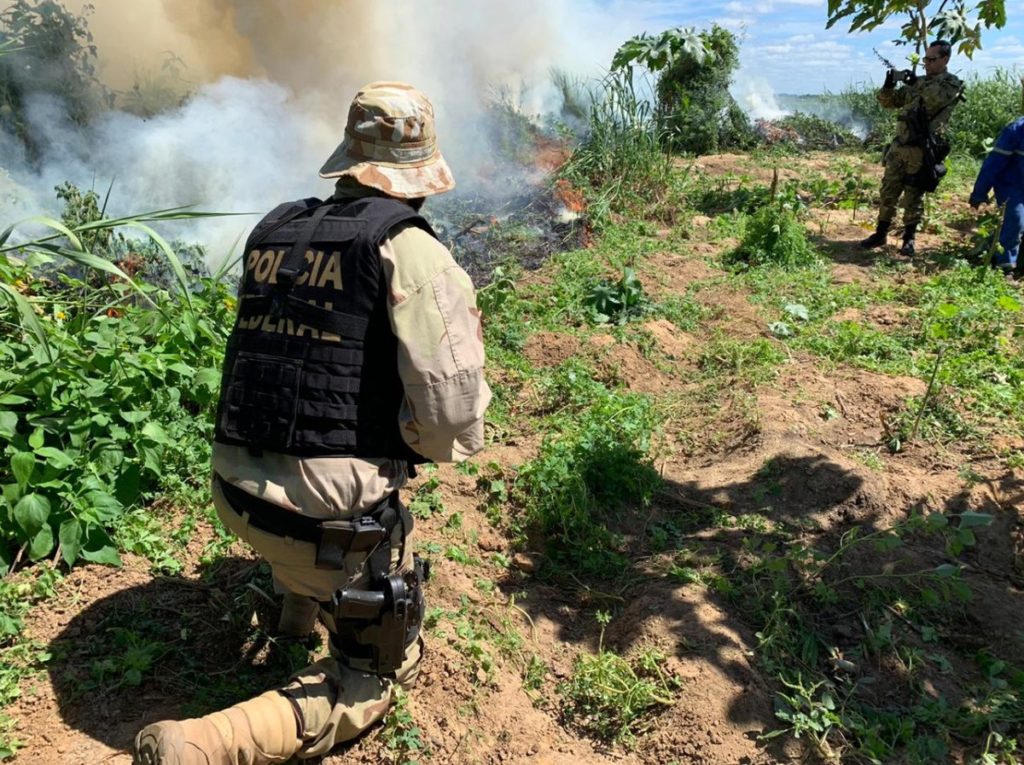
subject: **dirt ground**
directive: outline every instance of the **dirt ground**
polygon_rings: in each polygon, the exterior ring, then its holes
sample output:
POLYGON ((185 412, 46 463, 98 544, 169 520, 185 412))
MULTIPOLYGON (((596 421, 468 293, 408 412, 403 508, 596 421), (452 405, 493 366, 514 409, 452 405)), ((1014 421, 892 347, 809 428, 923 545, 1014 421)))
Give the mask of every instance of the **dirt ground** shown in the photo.
MULTIPOLYGON (((506 568, 461 565, 435 553, 429 605, 485 619, 496 633, 517 632, 522 643, 507 655, 490 645, 493 661, 467 665, 465 641, 445 619, 430 633, 421 681, 408 702, 428 752, 421 761, 442 763, 676 763, 689 765, 762 764, 801 761, 809 752, 792 739, 766 746, 757 737, 776 727, 773 685, 754 664, 755 637, 731 604, 710 588, 660 577, 612 593, 557 587, 535 574, 542 551, 517 548, 487 520, 475 478, 444 466, 438 472, 444 511, 419 523, 420 543, 460 544, 471 557, 485 562, 498 553, 513 562, 506 568), (594 610, 609 601, 618 609, 604 642, 622 653, 656 646, 669 657, 667 669, 683 683, 676 703, 656 717, 634 750, 599 745, 565 726, 553 686, 570 674, 576 655, 598 648, 594 610), (551 669, 539 692, 523 690, 523 660, 535 654, 551 669), (478 585, 482 576, 495 581, 492 590, 478 585)), ((1024 532, 1024 473, 1003 470, 995 456, 923 444, 893 455, 882 449, 886 416, 924 389, 923 382, 843 367, 828 371, 810 358, 795 357, 775 379, 711 412, 690 403, 684 426, 669 431, 656 463, 667 485, 650 510, 652 517, 712 507, 735 515, 760 504, 769 481, 778 518, 826 531, 856 522, 875 529, 905 516, 910 507, 985 511, 997 516, 994 526, 984 530, 985 556, 970 558, 972 585, 979 594, 968 607, 968 618, 984 628, 983 641, 1017 646, 1024 624, 1020 547, 1024 532), (956 469, 966 463, 983 479, 966 491, 956 469)), ((22 697, 8 710, 25 745, 16 759, 21 764, 130 763, 127 750, 137 729, 160 718, 203 713, 281 680, 291 666, 266 639, 251 639, 253 624, 271 624, 275 608, 258 561, 237 543, 212 564, 202 554, 217 534, 203 522, 193 532, 180 574, 155 577, 144 559, 128 556, 122 568, 79 566, 61 583, 51 606, 32 611, 26 634, 54 654, 47 670, 24 684, 22 697), (112 654, 146 653, 145 635, 182 642, 195 666, 160 666, 139 684, 97 682, 97 641, 112 654), (246 681, 232 682, 243 666, 246 681)), ((713 317, 691 335, 662 320, 646 324, 659 358, 609 336, 586 341, 554 331, 530 336, 524 356, 537 367, 584 354, 630 389, 688 401, 701 343, 716 333, 747 339, 769 335, 758 308, 738 289, 721 284, 695 293, 713 317)), ((680 291, 720 273, 705 259, 719 247, 699 238, 687 246, 669 247, 641 264, 641 277, 652 294, 680 291)), ((835 283, 870 279, 870 259, 851 246, 865 228, 836 212, 821 233, 835 258, 835 283)), ((389 761, 380 727, 323 760, 329 764, 389 761)), ((535 454, 537 438, 516 433, 475 459, 512 468, 535 454)), ((699 531, 728 554, 740 550, 745 533, 740 529, 699 531)), ((703 157, 707 172, 744 173, 748 157, 703 157)), ((882 326, 902 320, 898 312, 872 310, 855 318, 882 326)), ((935 677, 936 688, 952 687, 948 677, 935 677)))

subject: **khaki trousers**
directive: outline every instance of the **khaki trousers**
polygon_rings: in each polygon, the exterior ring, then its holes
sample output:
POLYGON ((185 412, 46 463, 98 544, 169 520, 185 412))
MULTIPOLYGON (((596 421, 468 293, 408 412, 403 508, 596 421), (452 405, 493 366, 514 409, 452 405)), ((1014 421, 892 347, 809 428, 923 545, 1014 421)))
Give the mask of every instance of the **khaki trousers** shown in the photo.
MULTIPOLYGON (((331 655, 296 673, 281 691, 295 701, 303 713, 305 727, 302 733, 303 745, 296 757, 304 759, 325 755, 337 744, 354 738, 385 715, 392 701, 394 682, 407 689, 416 681, 423 643, 418 642, 408 648, 405 662, 392 679, 351 667, 331 648, 331 655)), ((213 499, 217 514, 224 525, 263 556, 272 568, 275 591, 279 593, 291 593, 325 602, 341 587, 364 587, 370 582, 366 556, 360 552, 346 556, 341 571, 318 570, 315 566, 315 544, 274 535, 251 526, 247 514, 239 515, 228 504, 218 486, 214 482, 213 499)), ((413 533, 408 534, 402 546, 402 529, 397 527, 392 538, 392 570, 407 571, 412 565, 413 533)), ((330 633, 335 630, 332 615, 322 608, 319 615, 330 633)))

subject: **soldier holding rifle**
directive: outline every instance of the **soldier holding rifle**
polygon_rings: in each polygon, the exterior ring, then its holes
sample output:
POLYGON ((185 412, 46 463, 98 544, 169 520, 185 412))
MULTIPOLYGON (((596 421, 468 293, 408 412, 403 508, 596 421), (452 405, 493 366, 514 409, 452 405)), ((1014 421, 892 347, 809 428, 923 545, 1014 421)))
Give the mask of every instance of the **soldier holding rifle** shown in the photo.
POLYGON ((934 190, 945 173, 943 161, 950 148, 943 135, 954 105, 962 99, 963 83, 947 70, 951 49, 949 42, 939 40, 929 46, 923 59, 925 74, 922 78, 909 70, 897 70, 883 58, 889 69, 885 81, 876 98, 883 107, 901 110, 898 119, 896 136, 883 155, 884 173, 881 185, 879 212, 875 232, 859 243, 862 248, 871 249, 884 245, 902 196, 904 232, 900 253, 911 258, 915 252, 915 237, 923 211, 923 193, 934 190))

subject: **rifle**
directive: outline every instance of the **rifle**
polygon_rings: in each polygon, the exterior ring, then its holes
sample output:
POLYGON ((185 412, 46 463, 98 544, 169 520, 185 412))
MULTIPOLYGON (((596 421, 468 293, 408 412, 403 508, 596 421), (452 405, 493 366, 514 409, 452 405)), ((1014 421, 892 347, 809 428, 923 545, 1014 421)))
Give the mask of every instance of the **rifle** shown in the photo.
POLYGON ((889 71, 889 75, 892 79, 892 83, 900 82, 908 84, 912 84, 917 79, 917 75, 911 70, 906 69, 904 70, 897 69, 893 63, 881 55, 874 47, 873 51, 876 56, 886 67, 889 71))

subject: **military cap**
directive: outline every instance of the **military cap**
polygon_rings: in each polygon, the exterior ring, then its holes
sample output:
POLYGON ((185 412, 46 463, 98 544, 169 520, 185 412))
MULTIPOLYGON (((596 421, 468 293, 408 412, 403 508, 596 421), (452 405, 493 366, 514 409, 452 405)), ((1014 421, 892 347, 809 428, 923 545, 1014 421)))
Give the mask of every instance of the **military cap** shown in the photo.
POLYGON ((437 147, 433 107, 424 95, 409 84, 398 82, 373 82, 363 87, 356 95, 349 109, 344 139, 320 170, 320 176, 325 179, 350 177, 363 185, 382 191, 389 196, 406 199, 423 197, 450 191, 455 185, 450 169, 437 147))

